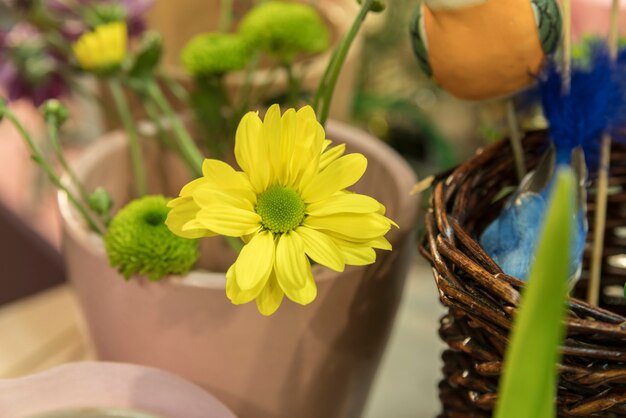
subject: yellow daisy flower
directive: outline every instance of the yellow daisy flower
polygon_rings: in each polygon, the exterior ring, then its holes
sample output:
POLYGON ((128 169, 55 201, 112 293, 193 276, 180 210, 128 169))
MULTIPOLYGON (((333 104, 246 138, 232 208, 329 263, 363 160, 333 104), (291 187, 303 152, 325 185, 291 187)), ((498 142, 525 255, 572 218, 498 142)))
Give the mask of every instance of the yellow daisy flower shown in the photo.
POLYGON ((336 271, 343 271, 346 265, 364 265, 373 263, 377 257, 374 248, 390 250, 392 245, 383 237, 395 223, 384 216, 385 207, 374 198, 344 190, 359 180, 366 169, 367 159, 361 154, 344 154, 345 144, 330 148, 331 141, 325 139, 324 129, 316 119, 313 109, 308 106, 296 111, 290 108, 281 117, 279 105, 272 105, 262 121, 256 112, 249 112, 242 118, 236 133, 235 152, 236 160, 243 171, 237 171, 223 161, 206 159, 203 165, 203 177, 186 184, 179 196, 168 204, 172 208, 165 223, 175 234, 189 238, 217 235, 241 237, 246 244, 227 273, 226 294, 233 304, 243 304, 256 300, 259 311, 265 315, 272 315, 280 305, 285 295, 294 302, 305 305, 313 301, 318 293, 311 271, 310 259, 336 271))
POLYGON ((82 69, 89 71, 105 71, 119 66, 125 57, 127 48, 127 30, 126 23, 122 21, 119 21, 97 26, 94 31, 85 33, 72 45, 72 49, 82 69))

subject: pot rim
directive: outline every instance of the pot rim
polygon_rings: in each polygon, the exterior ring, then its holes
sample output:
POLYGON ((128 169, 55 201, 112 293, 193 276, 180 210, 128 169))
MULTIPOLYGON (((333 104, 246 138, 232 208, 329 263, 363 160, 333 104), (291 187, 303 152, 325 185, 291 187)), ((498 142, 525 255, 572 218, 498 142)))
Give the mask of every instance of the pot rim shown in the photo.
POLYGON ((47 370, 12 379, 0 380, 0 405, 8 406, 9 410, 21 417, 38 417, 42 414, 76 411, 86 408, 111 411, 118 410, 146 414, 140 416, 181 418, 191 415, 195 417, 201 416, 202 412, 190 412, 209 408, 214 416, 224 418, 235 418, 234 412, 209 392, 186 379, 170 372, 147 366, 127 363, 102 361, 81 361, 63 364, 47 370), (77 388, 67 382, 80 382, 79 397, 76 393, 77 388), (157 401, 154 397, 155 391, 161 395, 157 401), (42 400, 41 394, 52 391, 53 395, 44 395, 42 400))
MULTIPOLYGON (((367 154, 368 158, 386 161, 383 165, 387 168, 391 180, 390 185, 396 188, 397 202, 392 219, 399 225, 400 229, 393 227, 386 236, 396 252, 407 236, 411 234, 416 224, 420 198, 419 195, 411 195, 410 191, 417 180, 413 171, 406 161, 394 150, 379 139, 364 131, 341 122, 329 120, 325 129, 327 138, 339 138, 333 142, 344 143, 346 138, 359 138, 360 152, 367 154)), ((71 205, 67 196, 63 191, 57 191, 57 201, 64 231, 95 257, 106 258, 106 252, 101 238, 95 233, 87 229, 75 210, 71 205)), ((107 158, 121 147, 126 147, 126 138, 123 131, 117 130, 105 134, 88 147, 76 161, 74 169, 78 178, 84 178, 91 166, 107 158)), ((172 275, 159 280, 158 283, 208 288, 225 288, 225 272, 217 272, 200 269, 194 269, 184 276, 172 275)), ((316 283, 331 280, 343 273, 334 271, 316 263, 312 268, 316 283)), ((364 266, 346 266, 346 270, 357 268, 365 268, 376 265, 379 260, 372 264, 364 266)), ((67 184, 67 177, 63 180, 67 184)))

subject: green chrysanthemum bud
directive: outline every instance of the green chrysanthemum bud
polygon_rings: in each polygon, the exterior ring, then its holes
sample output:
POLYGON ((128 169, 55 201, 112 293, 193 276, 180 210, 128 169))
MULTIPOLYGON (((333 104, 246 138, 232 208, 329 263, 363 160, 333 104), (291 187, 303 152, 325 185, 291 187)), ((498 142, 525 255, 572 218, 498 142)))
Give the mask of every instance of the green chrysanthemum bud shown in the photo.
POLYGON ((69 115, 69 111, 63 103, 56 99, 49 99, 42 104, 40 109, 43 116, 46 121, 50 121, 54 122, 57 126, 61 126, 68 119, 69 115))
POLYGON ((129 73, 131 77, 143 79, 147 79, 151 77, 159 63, 162 55, 162 37, 157 31, 147 31, 142 37, 140 42, 139 49, 134 59, 133 65, 129 73))
POLYGON ((306 4, 275 1, 267 1, 253 8, 242 20, 239 26, 239 33, 252 45, 267 53, 275 56, 285 62, 291 62, 298 53, 318 53, 328 48, 330 35, 325 23, 314 8, 306 4))
POLYGON ((106 190, 99 186, 89 197, 88 203, 90 208, 99 215, 108 215, 113 205, 113 201, 110 195, 106 190))
POLYGON ((193 76, 222 74, 232 71, 240 70, 244 68, 248 61, 250 56, 250 50, 245 40, 240 36, 235 34, 213 33, 207 33, 196 36, 187 43, 182 52, 181 57, 182 62, 186 70, 193 76))
POLYGON ((162 196, 147 196, 133 201, 119 211, 110 224, 107 232, 103 238, 111 266, 118 268, 121 274, 127 279, 134 274, 147 274, 150 280, 158 280, 169 274, 185 274, 193 267, 199 255, 197 241, 179 237, 173 234, 164 223, 170 209, 166 205, 169 200, 162 196))
MULTIPOLYGON (((385 0, 374 0, 371 5, 369 10, 376 13, 384 11, 386 7, 386 3, 385 0)), ((363 1, 364 0, 357 0, 359 5, 362 5, 363 1)))

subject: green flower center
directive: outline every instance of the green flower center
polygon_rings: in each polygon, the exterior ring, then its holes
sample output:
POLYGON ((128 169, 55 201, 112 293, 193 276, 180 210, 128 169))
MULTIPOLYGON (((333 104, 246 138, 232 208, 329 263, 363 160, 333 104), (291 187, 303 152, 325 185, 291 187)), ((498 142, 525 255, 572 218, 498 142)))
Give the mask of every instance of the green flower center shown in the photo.
POLYGON ((161 210, 159 211, 150 211, 145 213, 144 216, 144 220, 148 225, 153 226, 159 226, 164 223, 165 220, 168 212, 161 210))
POLYGON ((284 233, 294 229, 299 226, 303 219, 305 214, 305 203, 294 188, 279 186, 272 186, 257 196, 256 212, 261 216, 263 226, 274 233, 284 233))

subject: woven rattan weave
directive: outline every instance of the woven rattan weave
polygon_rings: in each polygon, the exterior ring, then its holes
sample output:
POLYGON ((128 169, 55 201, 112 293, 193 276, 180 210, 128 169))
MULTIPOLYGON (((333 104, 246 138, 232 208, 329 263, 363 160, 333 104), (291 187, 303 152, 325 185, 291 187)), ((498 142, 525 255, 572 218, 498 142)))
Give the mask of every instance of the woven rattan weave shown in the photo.
MULTIPOLYGON (((431 205, 425 219, 425 234, 419 250, 431 263, 442 303, 450 309, 441 320, 440 337, 449 345, 443 354, 443 377, 439 388, 443 410, 440 417, 490 417, 497 397, 497 385, 508 334, 520 297, 521 281, 504 274, 477 243, 477 236, 498 213, 507 198, 497 198, 507 186, 512 192, 516 177, 508 141, 503 141, 481 150, 471 159, 435 180, 431 205)), ((559 417, 626 417, 626 319, 617 312, 624 312, 623 286, 626 276, 626 186, 626 148, 614 145, 612 153, 611 186, 606 234, 601 297, 604 309, 595 308, 576 298, 570 298, 567 337, 562 347, 563 359, 559 366, 560 378, 557 403, 559 417)), ((546 146, 547 134, 544 130, 526 134, 524 141, 527 167, 534 167, 546 146)), ((586 248, 584 273, 575 290, 576 295, 584 295, 589 256, 586 248)), ((593 225, 594 208, 592 203, 594 196, 592 187, 589 194, 589 226, 593 225)))

